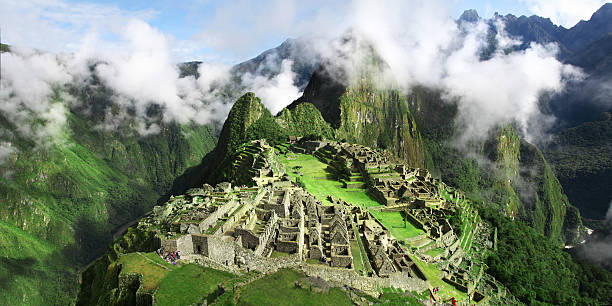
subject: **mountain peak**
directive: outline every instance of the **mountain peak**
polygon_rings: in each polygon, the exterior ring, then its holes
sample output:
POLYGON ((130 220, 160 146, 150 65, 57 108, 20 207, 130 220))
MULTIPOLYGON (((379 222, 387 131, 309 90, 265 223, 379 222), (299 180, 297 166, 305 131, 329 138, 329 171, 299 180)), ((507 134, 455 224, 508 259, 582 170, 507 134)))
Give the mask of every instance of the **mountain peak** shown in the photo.
POLYGON ((459 21, 474 22, 476 22, 480 20, 480 17, 475 9, 467 9, 469 10, 465 10, 459 18, 459 21))
POLYGON ((593 20, 600 19, 609 21, 612 17, 612 1, 611 3, 607 3, 601 6, 597 11, 593 13, 590 20, 593 20))

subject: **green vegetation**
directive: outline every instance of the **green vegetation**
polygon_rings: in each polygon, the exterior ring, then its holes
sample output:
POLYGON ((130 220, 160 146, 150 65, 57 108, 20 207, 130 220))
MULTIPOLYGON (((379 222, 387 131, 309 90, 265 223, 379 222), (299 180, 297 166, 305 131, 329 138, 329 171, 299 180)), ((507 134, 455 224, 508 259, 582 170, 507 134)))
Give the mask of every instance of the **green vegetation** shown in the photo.
POLYGON ((27 232, 13 225, 0 221, 0 284, 0 294, 3 298, 3 303, 7 305, 38 304, 43 304, 47 301, 69 301, 76 293, 76 270, 57 246, 37 236, 27 232), (57 283, 59 277, 63 282, 57 283))
POLYGON ((240 97, 233 106, 223 126, 218 144, 214 151, 205 159, 208 164, 203 167, 210 167, 192 174, 198 179, 198 183, 206 182, 213 183, 220 182, 226 180, 231 176, 229 172, 233 161, 233 156, 246 142, 259 139, 266 139, 269 144, 273 146, 286 142, 288 135, 285 129, 280 126, 270 112, 252 92, 249 92, 240 97), (202 173, 207 173, 203 177, 202 173))
MULTIPOLYGON (((150 257, 139 252, 132 253, 121 256, 119 263, 122 264, 122 269, 121 273, 137 273, 142 275, 142 285, 146 290, 154 291, 159 285, 164 277, 170 272, 178 268, 176 268, 162 260, 161 263, 154 260, 150 257)), ((154 253, 149 253, 159 259, 161 258, 154 253)))
POLYGON ((161 283, 158 290, 155 295, 156 303, 160 305, 191 305, 196 303, 200 303, 206 300, 210 303, 217 297, 217 285, 235 276, 229 273, 202 267, 194 264, 189 264, 179 268, 166 276, 161 283))
POLYGON ((429 294, 427 290, 422 294, 418 294, 415 292, 410 293, 402 291, 397 289, 389 288, 384 288, 382 293, 379 298, 380 302, 380 305, 405 305, 418 306, 423 305, 419 300, 424 300, 429 301, 429 294))
POLYGON ((419 260, 413 256, 409 256, 417 265, 425 275, 429 281, 431 286, 440 288, 440 292, 439 295, 445 300, 449 299, 453 297, 459 301, 467 300, 468 298, 467 294, 444 281, 442 279, 439 275, 443 272, 433 265, 419 260))
POLYGON ((433 248, 431 249, 426 251, 425 254, 426 254, 433 257, 438 256, 438 255, 443 253, 445 250, 441 248, 433 248))
POLYGON ((287 269, 283 269, 276 273, 266 276, 247 285, 239 291, 238 305, 349 305, 353 303, 346 293, 339 288, 330 288, 329 293, 315 293, 307 289, 295 287, 295 282, 302 278, 306 277, 303 273, 287 269))
POLYGON ((448 144, 458 132, 454 126, 452 120, 456 113, 456 108, 452 105, 441 105, 439 111, 443 114, 433 115, 438 111, 435 106, 443 103, 440 98, 424 90, 416 90, 413 99, 418 102, 416 106, 420 113, 416 115, 419 126, 425 126, 422 130, 425 145, 432 159, 431 172, 443 178, 448 185, 461 189, 472 199, 476 199, 490 204, 509 215, 524 221, 560 245, 565 241, 572 243, 579 239, 581 222, 575 213, 566 213, 571 206, 561 186, 541 152, 534 146, 519 138, 512 126, 502 126, 489 137, 485 142, 468 144, 469 150, 494 162, 494 167, 485 163, 480 164, 448 144), (431 115, 434 120, 430 122, 425 118, 431 115))
POLYGON ((353 259, 354 266, 353 268, 357 273, 362 274, 362 275, 367 273, 365 268, 364 266, 365 264, 364 259, 367 260, 366 254, 362 253, 360 246, 357 240, 355 240, 350 242, 351 252, 353 259))
MULTIPOLYGON (((0 255, 4 262, 0 268, 0 278, 6 286, 0 286, 0 295, 13 304, 44 304, 49 301, 67 305, 76 295, 78 270, 102 253, 112 240, 113 232, 151 209, 161 197, 171 190, 173 180, 189 167, 198 163, 203 155, 210 151, 216 143, 213 129, 206 126, 163 124, 160 134, 143 137, 136 136, 127 123, 110 132, 95 127, 104 118, 105 110, 97 108, 110 104, 110 94, 101 87, 89 88, 89 95, 79 96, 83 107, 92 106, 87 111, 68 109, 67 125, 60 140, 43 148, 17 133, 0 133, 0 141, 9 141, 19 152, 10 156, 0 168, 0 216, 3 222, 0 228, 0 255)), ((17 131, 16 127, 0 113, 0 130, 17 131)), ((60 93, 52 98, 61 104, 60 93)))
POLYGON ((295 136, 312 136, 323 137, 329 139, 333 139, 333 131, 331 127, 323 118, 320 112, 313 104, 304 102, 306 103, 301 103, 291 110, 286 108, 281 111, 278 115, 277 120, 281 126, 286 127, 288 135, 295 136))
POLYGON ((521 222, 516 222, 498 213, 494 208, 479 203, 478 209, 482 218, 498 229, 497 250, 487 258, 486 262, 489 267, 488 272, 505 285, 518 298, 525 303, 529 304, 546 303, 557 305, 586 305, 607 304, 612 293, 612 273, 583 262, 576 262, 566 253, 535 230, 521 222))
POLYGON ((609 183, 612 179, 612 120, 605 118, 601 118, 605 120, 589 122, 565 130, 559 133, 552 143, 545 150, 546 157, 554 168, 555 173, 559 179, 571 203, 579 208, 582 215, 588 218, 601 219, 605 214, 611 200, 609 192, 609 183))
POLYGON ((375 79, 379 76, 371 70, 363 79, 348 87, 340 99, 340 125, 336 132, 336 139, 344 139, 351 143, 356 143, 372 147, 378 147, 389 150, 399 157, 405 159, 416 167, 424 167, 426 163, 421 137, 405 97, 396 89, 377 89, 375 79))

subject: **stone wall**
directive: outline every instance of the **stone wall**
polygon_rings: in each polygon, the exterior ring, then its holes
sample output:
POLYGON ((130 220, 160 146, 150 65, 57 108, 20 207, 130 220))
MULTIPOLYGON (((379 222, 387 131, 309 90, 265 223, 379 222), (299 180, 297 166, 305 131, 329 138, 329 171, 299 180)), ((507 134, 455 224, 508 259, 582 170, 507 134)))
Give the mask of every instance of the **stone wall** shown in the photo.
POLYGON ((250 230, 240 228, 236 228, 234 231, 235 235, 241 239, 241 243, 242 247, 250 249, 254 249, 259 245, 260 241, 259 237, 256 235, 250 230))
POLYGON ((187 235, 181 237, 176 240, 177 244, 177 249, 181 254, 182 255, 192 254, 195 252, 191 235, 187 235))
POLYGON ((161 248, 166 252, 177 251, 177 240, 175 239, 163 239, 162 237, 161 242, 161 248))
POLYGON ((307 264, 302 266, 302 269, 308 276, 319 277, 331 283, 336 286, 348 286, 378 297, 379 289, 391 287, 409 291, 414 291, 421 292, 429 288, 429 282, 419 279, 410 277, 407 273, 399 273, 401 272, 391 273, 387 278, 373 277, 367 277, 359 275, 353 270, 338 268, 333 268, 322 265, 311 265, 307 264))
POLYGON ((231 216, 225 222, 214 234, 217 235, 221 235, 226 232, 232 229, 236 223, 240 221, 243 216, 254 207, 253 203, 249 201, 250 202, 248 202, 244 204, 231 216))
POLYGON ((276 245, 276 249, 281 252, 290 253, 298 253, 299 247, 297 241, 291 241, 277 240, 276 245))
POLYGON ((177 249, 184 255, 199 254, 207 257, 216 262, 227 265, 234 263, 234 258, 235 254, 233 241, 225 241, 219 237, 195 234, 193 235, 188 235, 181 237, 176 240, 177 244, 177 249))
POLYGON ((210 227, 214 227, 216 224, 218 219, 222 217, 229 212, 234 209, 238 205, 237 201, 232 199, 227 204, 218 207, 218 208, 199 224, 200 232, 205 233, 210 227))
POLYGON ((208 247, 209 249, 208 242, 208 237, 203 235, 191 235, 192 242, 193 246, 193 252, 197 254, 201 254, 207 256, 209 252, 208 247))
POLYGON ((266 247, 270 239, 276 231, 278 227, 278 216, 273 210, 262 232, 259 237, 260 241, 259 245, 256 247, 255 252, 256 254, 261 256, 266 247))
POLYGON ((221 264, 230 265, 234 263, 235 255, 235 246, 233 241, 225 241, 219 237, 211 236, 207 237, 208 243, 208 257, 213 260, 221 264))
POLYGON ((283 268, 299 268, 301 261, 300 255, 298 253, 287 256, 272 258, 258 256, 252 251, 238 247, 236 250, 236 260, 242 268, 250 271, 254 270, 263 273, 273 273, 283 268))

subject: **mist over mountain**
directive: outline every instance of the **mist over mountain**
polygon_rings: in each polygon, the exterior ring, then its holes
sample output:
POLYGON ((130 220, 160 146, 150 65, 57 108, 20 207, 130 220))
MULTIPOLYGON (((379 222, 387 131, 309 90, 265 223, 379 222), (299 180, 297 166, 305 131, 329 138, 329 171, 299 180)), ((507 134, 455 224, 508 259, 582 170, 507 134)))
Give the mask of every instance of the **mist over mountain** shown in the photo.
MULTIPOLYGON (((589 276, 566 288, 576 296, 551 299, 555 289, 550 279, 535 298, 517 280, 528 272, 507 267, 522 260, 510 253, 517 234, 529 241, 546 241, 546 253, 533 262, 563 261, 578 276, 584 268, 604 282, 608 274, 573 261, 561 248, 578 246, 572 254, 609 269, 611 180, 612 176, 612 3, 605 4, 589 18, 568 29, 545 18, 495 14, 491 19, 482 19, 475 10, 467 10, 456 20, 437 1, 395 2, 384 7, 357 0, 351 3, 345 22, 321 34, 320 25, 332 24, 323 13, 318 26, 306 25, 320 31, 288 39, 281 44, 235 66, 209 61, 173 62, 174 39, 138 19, 123 20, 114 32, 119 39, 110 43, 94 34, 84 37, 75 52, 57 54, 20 46, 2 45, 0 92, 0 224, 1 241, 0 290, 12 304, 70 303, 77 295, 78 271, 106 251, 108 245, 132 223, 172 195, 180 195, 189 189, 230 179, 239 171, 231 168, 245 143, 264 138, 272 145, 284 143, 290 136, 352 143, 383 150, 415 167, 426 169, 450 186, 461 190, 478 204, 484 217, 507 235, 499 252, 489 258, 492 274, 511 288, 521 302, 558 303, 595 292, 584 288, 589 276), (588 238, 586 226, 596 230, 596 235, 588 238)), ((599 301, 599 297, 584 297, 584 301, 599 301)))

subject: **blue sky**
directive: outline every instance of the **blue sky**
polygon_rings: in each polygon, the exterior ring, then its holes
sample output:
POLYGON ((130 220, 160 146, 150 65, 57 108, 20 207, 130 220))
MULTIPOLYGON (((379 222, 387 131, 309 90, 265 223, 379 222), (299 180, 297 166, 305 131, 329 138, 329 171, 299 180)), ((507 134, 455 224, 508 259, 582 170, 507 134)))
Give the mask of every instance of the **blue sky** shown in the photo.
MULTIPOLYGON (((94 0, 90 1, 68 0, 0 0, 0 24, 4 42, 55 52, 72 51, 79 48, 80 42, 92 32, 103 39, 114 42, 121 33, 119 24, 125 19, 134 18, 141 19, 171 39, 173 56, 177 61, 192 60, 218 61, 228 63, 235 63, 252 57, 265 50, 276 46, 289 37, 294 37, 313 32, 331 32, 345 22, 345 18, 354 2, 364 2, 370 5, 394 5, 392 1, 332 1, 314 0, 306 1, 284 0, 256 1, 235 0, 219 1, 205 0, 183 1, 140 0, 122 1, 94 0)), ((570 27, 581 19, 586 19, 606 1, 598 0, 426 0, 412 0, 415 5, 427 1, 432 1, 441 7, 440 13, 456 19, 465 9, 475 8, 482 17, 489 18, 495 13, 521 15, 538 15, 551 18, 555 23, 570 27)))
MULTIPOLYGON (((204 20, 211 18, 221 2, 222 1, 209 1, 205 0, 197 1, 165 1, 155 0, 149 1, 145 0, 115 1, 100 0, 87 2, 109 5, 114 5, 123 10, 130 11, 137 11, 154 10, 156 13, 154 18, 150 20, 150 24, 155 27, 166 33, 170 33, 180 39, 188 39, 199 32, 205 24, 204 20)), ((509 13, 516 15, 532 15, 525 1, 509 0, 483 1, 481 0, 458 0, 448 2, 452 7, 452 13, 454 17, 459 17, 464 10, 471 9, 476 9, 481 17, 487 18, 492 16, 495 11, 505 15, 509 13)), ((80 1, 70 0, 71 3, 82 3, 85 1, 80 1)))

